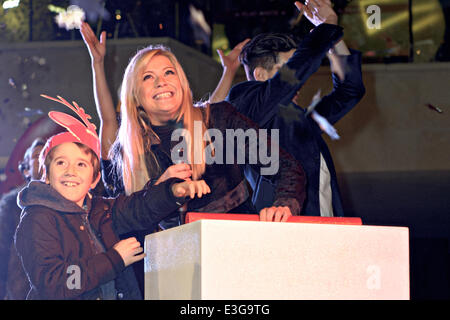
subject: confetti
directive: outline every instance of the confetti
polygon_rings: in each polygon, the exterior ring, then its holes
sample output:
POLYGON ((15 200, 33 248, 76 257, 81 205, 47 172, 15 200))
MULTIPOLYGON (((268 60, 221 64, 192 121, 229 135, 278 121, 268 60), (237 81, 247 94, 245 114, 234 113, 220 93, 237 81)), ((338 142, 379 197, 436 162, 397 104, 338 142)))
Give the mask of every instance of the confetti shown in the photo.
POLYGON ((84 10, 79 7, 75 5, 72 5, 67 8, 67 11, 60 12, 55 18, 56 23, 57 23, 60 28, 65 28, 66 30, 79 29, 81 25, 81 24, 85 19, 85 14, 84 10))
POLYGON ((9 78, 8 81, 9 85, 13 87, 14 88, 16 88, 15 82, 13 78, 9 78))
POLYGON ((308 107, 305 115, 307 116, 314 110, 317 105, 321 100, 320 96, 321 94, 321 89, 319 89, 315 95, 314 95, 311 103, 308 107))
POLYGON ((42 66, 46 64, 46 59, 43 57, 34 56, 33 55, 32 60, 35 62, 39 65, 42 66))
POLYGON ((44 112, 40 109, 33 109, 29 107, 25 107, 23 112, 19 113, 18 116, 18 117, 22 118, 31 117, 37 115, 42 115, 43 113, 44 112))
POLYGON ((312 110, 311 116, 322 130, 324 132, 328 135, 329 135, 332 140, 337 140, 341 137, 337 134, 337 130, 328 122, 328 120, 320 115, 314 110, 313 112, 312 110))
POLYGON ((206 21, 206 20, 202 11, 197 9, 191 4, 190 3, 189 8, 191 20, 192 23, 197 25, 208 35, 212 34, 211 33, 211 29, 209 25, 206 21))
POLYGON ((429 103, 425 105, 430 109, 435 111, 439 113, 443 113, 443 110, 438 107, 433 105, 429 103))
POLYGON ((211 28, 208 23, 207 23, 202 11, 197 9, 191 4, 189 6, 190 16, 189 21, 193 29, 193 33, 195 40, 209 47, 211 32, 211 28))
POLYGON ((324 132, 333 140, 337 140, 341 138, 340 137, 337 132, 337 131, 329 122, 326 118, 318 114, 315 110, 316 107, 321 100, 320 96, 321 92, 320 88, 317 93, 314 96, 310 105, 309 105, 305 114, 306 116, 310 114, 311 114, 311 117, 317 124, 321 129, 324 132))

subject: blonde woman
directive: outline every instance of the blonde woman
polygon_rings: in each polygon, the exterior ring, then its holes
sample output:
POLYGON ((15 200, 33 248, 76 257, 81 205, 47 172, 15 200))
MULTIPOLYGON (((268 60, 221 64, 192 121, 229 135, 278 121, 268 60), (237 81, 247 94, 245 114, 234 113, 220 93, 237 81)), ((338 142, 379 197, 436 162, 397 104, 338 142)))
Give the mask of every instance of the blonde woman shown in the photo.
MULTIPOLYGON (((190 166, 192 180, 204 180, 211 189, 211 193, 192 200, 188 204, 188 211, 217 212, 237 212, 246 213, 255 212, 250 200, 246 182, 242 173, 242 168, 235 156, 233 161, 222 161, 218 159, 217 163, 207 164, 205 152, 217 149, 230 160, 229 154, 238 152, 234 149, 228 150, 222 148, 228 146, 226 141, 208 141, 208 129, 214 129, 222 133, 221 137, 226 137, 226 129, 253 129, 258 133, 256 125, 241 115, 229 103, 207 104, 194 106, 188 81, 184 72, 176 58, 167 48, 160 46, 150 46, 139 51, 130 61, 125 71, 121 88, 121 121, 116 140, 111 150, 110 157, 127 194, 141 189, 149 180, 157 183, 163 172, 173 164, 173 146, 180 146, 180 139, 173 141, 172 135, 176 129, 182 128, 188 137, 185 150, 179 150, 184 156, 190 166)), ((277 184, 273 207, 262 209, 260 213, 261 220, 284 221, 291 215, 297 215, 300 211, 304 196, 304 174, 299 164, 288 154, 280 150, 280 159, 279 172, 272 177, 277 184)), ((259 135, 257 141, 259 148, 269 140, 259 135)), ((249 149, 249 140, 245 144, 237 145, 237 149, 249 149)), ((250 156, 246 151, 246 163, 250 162, 250 156)), ((261 168, 262 164, 258 160, 255 166, 261 168)))
MULTIPOLYGON (((177 177, 183 179, 204 180, 211 190, 211 193, 192 200, 188 204, 187 211, 216 212, 256 213, 251 201, 244 176, 242 163, 238 164, 238 160, 207 164, 205 150, 219 150, 228 158, 239 151, 226 149, 226 141, 208 141, 208 128, 220 131, 225 138, 227 129, 253 129, 258 132, 255 124, 240 114, 228 103, 194 105, 187 77, 175 56, 167 48, 160 46, 150 46, 137 52, 126 68, 121 86, 120 99, 121 103, 120 124, 117 131, 116 139, 107 155, 102 139, 102 158, 111 160, 111 165, 104 161, 104 179, 116 192, 129 194, 142 189, 146 183, 156 184, 170 177, 177 177), (189 138, 185 150, 179 150, 187 160, 186 163, 175 163, 172 159, 173 146, 179 146, 179 141, 172 141, 172 134, 177 129, 185 129, 189 138), (194 132, 195 127, 201 130, 200 134, 194 132)), ((279 149, 280 155, 279 171, 270 178, 276 184, 275 199, 272 207, 261 209, 260 220, 279 221, 286 221, 289 216, 299 214, 305 195, 305 177, 301 167, 290 155, 279 149)), ((102 138, 106 130, 114 131, 114 122, 111 114, 112 104, 109 92, 106 85, 103 66, 103 58, 105 54, 105 40, 104 33, 98 42, 88 25, 84 24, 81 31, 92 58, 96 101, 102 123, 101 134, 102 138)), ((175 212, 173 221, 159 224, 164 228, 182 223, 175 212)), ((257 136, 258 147, 265 147, 271 151, 270 140, 268 146, 259 145, 267 142, 267 138, 257 136)), ((237 148, 248 150, 248 142, 244 145, 238 145, 237 148)), ((255 166, 258 170, 263 166, 258 160, 255 166)), ((249 163, 249 155, 247 151, 245 163, 249 163)))

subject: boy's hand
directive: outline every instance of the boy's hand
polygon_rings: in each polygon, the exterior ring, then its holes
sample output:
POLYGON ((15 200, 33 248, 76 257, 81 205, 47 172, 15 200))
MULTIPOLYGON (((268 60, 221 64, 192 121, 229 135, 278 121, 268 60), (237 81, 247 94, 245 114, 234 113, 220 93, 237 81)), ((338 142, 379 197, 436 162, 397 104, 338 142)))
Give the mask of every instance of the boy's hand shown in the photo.
POLYGON ((304 5, 297 1, 295 2, 295 6, 300 10, 298 11, 303 11, 308 20, 316 26, 317 26, 323 23, 333 24, 337 25, 338 20, 336 14, 332 8, 331 0, 306 0, 304 5))
POLYGON ((260 221, 284 222, 286 222, 289 217, 293 215, 292 214, 289 208, 290 207, 269 207, 267 208, 263 208, 260 212, 260 221))
POLYGON ((190 180, 192 173, 191 167, 188 164, 184 163, 179 163, 181 164, 176 164, 169 167, 166 170, 158 179, 155 184, 156 186, 160 183, 165 181, 170 178, 177 178, 185 180, 190 180))
POLYGON ((113 247, 119 254, 122 258, 126 267, 144 258, 146 253, 139 254, 144 251, 140 244, 135 237, 131 237, 120 241, 113 246, 113 247))
POLYGON ((211 191, 209 187, 204 180, 194 181, 190 180, 179 183, 176 183, 172 185, 172 191, 175 197, 188 197, 188 195, 191 199, 195 197, 196 195, 200 198, 205 194, 210 193, 211 191))
POLYGON ((93 31, 87 22, 83 22, 80 28, 80 32, 85 43, 88 49, 93 64, 98 63, 103 63, 106 52, 106 33, 107 32, 103 31, 100 36, 100 42, 96 37, 93 31))

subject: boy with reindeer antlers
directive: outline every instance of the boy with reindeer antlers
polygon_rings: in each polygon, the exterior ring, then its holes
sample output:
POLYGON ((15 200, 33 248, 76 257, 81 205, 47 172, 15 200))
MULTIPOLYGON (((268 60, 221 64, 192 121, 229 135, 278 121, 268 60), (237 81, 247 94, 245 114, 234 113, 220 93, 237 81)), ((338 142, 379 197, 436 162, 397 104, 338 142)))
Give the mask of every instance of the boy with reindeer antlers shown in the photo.
POLYGON ((119 239, 119 235, 135 230, 151 228, 183 204, 187 197, 201 196, 211 191, 204 181, 188 181, 172 178, 127 196, 120 196, 114 199, 90 196, 89 190, 94 188, 100 179, 100 146, 95 126, 89 121, 91 117, 73 101, 73 106, 61 97, 57 99, 43 95, 43 97, 62 103, 77 113, 84 123, 67 114, 54 111, 49 112, 49 117, 68 131, 49 138, 41 153, 40 163, 44 170, 43 181, 33 181, 21 191, 18 197, 19 206, 23 209, 20 223, 16 231, 15 244, 30 283, 30 291, 26 299, 141 299, 139 288, 130 265, 144 258, 143 249, 135 238, 119 239))

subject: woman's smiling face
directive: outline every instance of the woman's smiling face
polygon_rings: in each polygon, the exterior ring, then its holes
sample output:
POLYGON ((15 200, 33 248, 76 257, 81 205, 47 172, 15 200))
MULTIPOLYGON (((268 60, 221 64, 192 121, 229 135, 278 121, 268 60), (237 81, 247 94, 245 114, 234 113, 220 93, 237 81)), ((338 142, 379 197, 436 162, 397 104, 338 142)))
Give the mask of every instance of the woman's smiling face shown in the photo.
POLYGON ((170 120, 175 119, 180 110, 183 96, 181 83, 174 67, 170 60, 166 56, 160 55, 156 55, 145 65, 141 73, 139 73, 139 100, 142 106, 149 116, 153 125, 164 125, 170 120))

